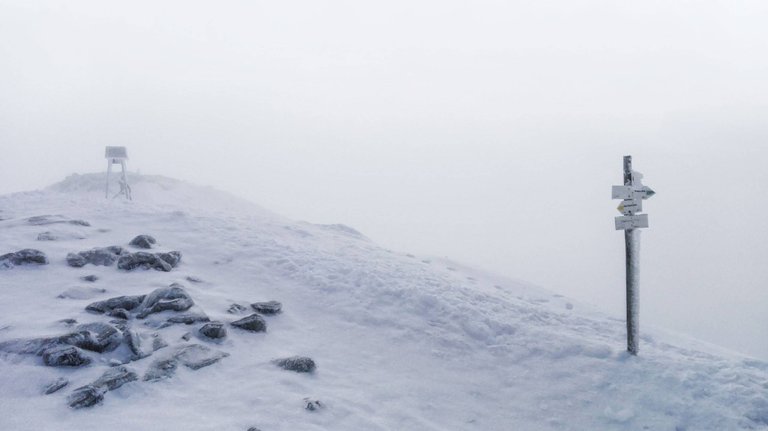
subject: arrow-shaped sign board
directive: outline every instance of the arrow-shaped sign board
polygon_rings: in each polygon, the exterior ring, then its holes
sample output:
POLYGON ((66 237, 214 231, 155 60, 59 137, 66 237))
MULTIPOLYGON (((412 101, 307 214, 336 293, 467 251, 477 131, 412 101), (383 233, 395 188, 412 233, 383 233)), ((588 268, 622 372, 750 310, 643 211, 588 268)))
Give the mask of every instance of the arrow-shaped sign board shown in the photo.
POLYGON ((621 216, 615 218, 615 226, 616 230, 625 230, 639 228, 649 228, 648 215, 646 214, 639 214, 641 215, 621 216))
POLYGON ((634 190, 634 194, 636 198, 639 197, 644 200, 649 198, 655 195, 655 191, 653 191, 650 187, 646 186, 643 186, 639 189, 634 190))
POLYGON ((639 212, 642 212, 642 199, 628 199, 623 201, 617 208, 618 211, 625 215, 633 215, 639 212))

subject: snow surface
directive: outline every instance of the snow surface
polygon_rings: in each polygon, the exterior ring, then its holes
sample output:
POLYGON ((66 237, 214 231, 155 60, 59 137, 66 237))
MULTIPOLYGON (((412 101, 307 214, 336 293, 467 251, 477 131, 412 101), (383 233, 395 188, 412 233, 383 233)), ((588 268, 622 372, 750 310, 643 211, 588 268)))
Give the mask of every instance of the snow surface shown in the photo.
MULTIPOLYGON (((384 249, 349 227, 294 222, 221 192, 162 177, 130 176, 135 201, 104 200, 104 174, 74 175, 46 190, 0 196, 0 254, 33 247, 46 252, 50 265, 0 270, 0 341, 65 333, 59 319, 74 318, 81 322, 104 321, 104 317, 83 311, 87 303, 115 296, 143 294, 176 281, 184 285, 198 305, 214 320, 231 321, 243 316, 227 314, 230 304, 272 300, 283 302, 283 314, 266 317, 269 331, 255 335, 229 327, 226 340, 210 346, 231 354, 217 364, 195 371, 180 369, 173 379, 153 383, 133 382, 107 394, 102 405, 75 411, 66 406, 66 396, 75 388, 98 378, 110 366, 98 362, 79 369, 46 368, 37 357, 0 353, 0 430, 92 430, 115 429, 172 430, 299 430, 711 430, 768 429, 768 363, 730 353, 660 331, 641 330, 640 357, 625 354, 625 322, 533 286, 467 268, 445 260, 399 253, 384 249), (157 251, 182 250, 182 263, 171 272, 147 271, 124 272, 112 267, 71 268, 65 264, 65 254, 98 246, 123 245, 139 234, 151 234, 158 240, 157 251), (52 213, 89 221, 90 227, 54 224, 59 240, 37 241, 37 235, 52 228, 25 223, 27 217, 52 213), (294 355, 312 356, 318 367, 314 374, 299 374, 278 369, 271 360, 294 355), (72 380, 69 386, 51 395, 42 395, 44 386, 62 376, 72 380), (312 412, 304 409, 306 397, 322 402, 323 408, 312 412), (90 273, 101 277, 95 284, 79 280, 90 273)), ((174 342, 191 327, 179 325, 161 330, 165 339, 174 342)), ((143 373, 153 356, 128 365, 143 373)))

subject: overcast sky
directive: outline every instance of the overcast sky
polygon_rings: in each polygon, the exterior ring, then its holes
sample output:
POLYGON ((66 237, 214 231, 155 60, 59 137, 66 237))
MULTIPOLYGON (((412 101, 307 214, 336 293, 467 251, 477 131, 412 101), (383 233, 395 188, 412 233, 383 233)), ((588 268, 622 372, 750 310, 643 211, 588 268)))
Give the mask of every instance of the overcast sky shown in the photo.
POLYGON ((281 214, 313 222, 349 224, 394 250, 448 257, 543 286, 622 316, 624 295, 623 235, 612 228, 618 202, 610 201, 610 186, 622 182, 621 157, 628 153, 657 195, 645 205, 652 227, 643 233, 640 324, 666 327, 768 359, 768 240, 765 161, 768 154, 768 3, 764 1, 618 1, 614 0, 442 1, 66 1, 0 0, 0 194, 40 188, 71 174, 105 170, 104 145, 127 145, 132 170, 181 178, 235 192, 281 214))

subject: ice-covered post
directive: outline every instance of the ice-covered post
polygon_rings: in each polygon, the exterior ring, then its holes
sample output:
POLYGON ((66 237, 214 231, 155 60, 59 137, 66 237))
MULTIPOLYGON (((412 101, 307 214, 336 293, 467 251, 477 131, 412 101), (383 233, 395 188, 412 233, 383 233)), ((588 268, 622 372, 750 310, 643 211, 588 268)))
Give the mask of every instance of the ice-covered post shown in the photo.
POLYGON ((625 156, 623 160, 624 186, 612 186, 612 199, 622 199, 622 202, 617 209, 624 215, 615 218, 615 230, 624 230, 625 236, 626 264, 626 313, 627 335, 627 350, 634 355, 638 355, 639 297, 639 257, 640 233, 639 229, 648 227, 648 214, 637 214, 642 211, 642 201, 656 194, 653 190, 642 184, 642 174, 632 170, 632 156, 625 156))

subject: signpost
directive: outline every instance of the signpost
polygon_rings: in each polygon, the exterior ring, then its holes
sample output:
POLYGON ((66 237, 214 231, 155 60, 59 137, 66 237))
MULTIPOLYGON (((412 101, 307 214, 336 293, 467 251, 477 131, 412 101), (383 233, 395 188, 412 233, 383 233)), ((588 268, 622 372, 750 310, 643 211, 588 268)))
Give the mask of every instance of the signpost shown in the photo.
POLYGON ((623 160, 624 185, 612 186, 612 198, 622 200, 617 209, 624 215, 615 218, 615 230, 624 230, 625 236, 626 263, 627 349, 632 355, 637 355, 639 340, 638 332, 639 318, 638 314, 639 286, 639 257, 640 233, 637 229, 649 227, 648 214, 638 214, 642 209, 642 201, 653 196, 655 192, 650 188, 642 184, 642 174, 632 170, 632 156, 625 156, 623 160))

